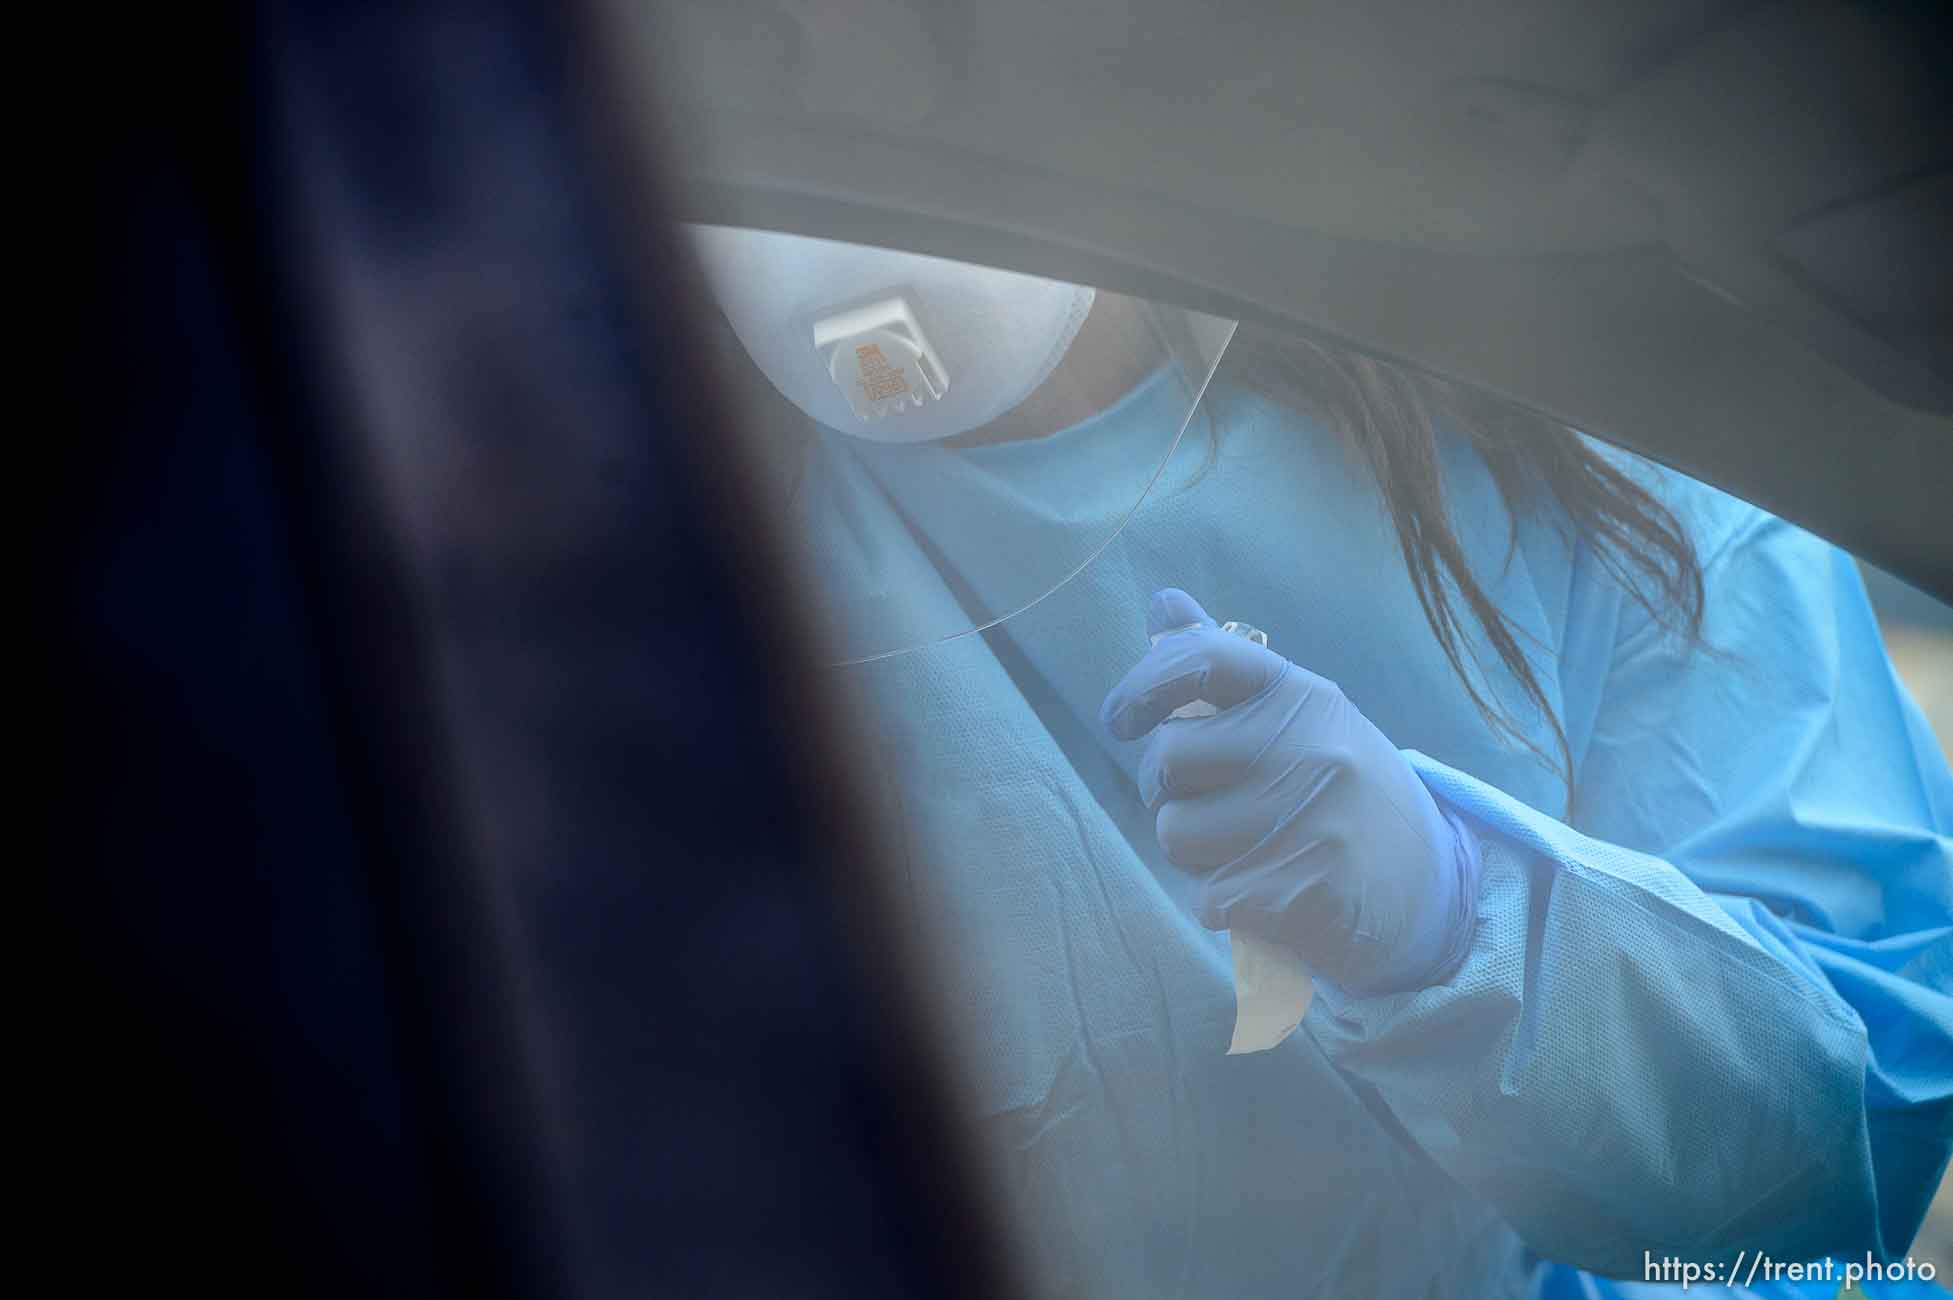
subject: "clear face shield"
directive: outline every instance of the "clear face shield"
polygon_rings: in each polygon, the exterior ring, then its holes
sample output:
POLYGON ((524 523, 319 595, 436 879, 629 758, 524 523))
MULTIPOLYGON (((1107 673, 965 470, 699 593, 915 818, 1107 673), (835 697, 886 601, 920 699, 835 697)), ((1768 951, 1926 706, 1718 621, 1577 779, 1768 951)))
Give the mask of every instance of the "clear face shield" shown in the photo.
POLYGON ((894 656, 994 627, 1046 599, 1104 553, 1160 480, 1234 331, 1231 321, 1124 295, 939 258, 766 231, 694 225, 686 229, 728 324, 726 372, 737 377, 768 507, 776 512, 833 662, 854 663, 894 656))

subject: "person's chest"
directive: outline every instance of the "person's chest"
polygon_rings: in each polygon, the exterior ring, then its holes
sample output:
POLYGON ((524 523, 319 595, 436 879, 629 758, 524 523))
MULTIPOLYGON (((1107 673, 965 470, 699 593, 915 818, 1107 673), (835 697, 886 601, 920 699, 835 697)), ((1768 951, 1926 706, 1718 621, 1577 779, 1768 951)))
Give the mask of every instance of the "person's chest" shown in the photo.
MULTIPOLYGON (((1455 667, 1430 625, 1376 486, 1327 432, 1266 409, 1230 423, 1214 456, 1203 439, 1189 435, 1153 493, 1106 552, 1073 582, 992 635, 1048 721, 1088 738, 1130 777, 1142 746, 1114 742, 1097 723, 1102 697, 1147 650, 1145 611, 1152 591, 1172 585, 1187 590, 1219 621, 1240 620, 1267 631, 1272 649, 1338 684, 1390 739, 1478 776, 1552 814, 1564 812, 1565 795, 1554 731, 1453 592, 1461 617, 1455 667), (1533 748, 1491 726, 1468 689, 1461 670, 1533 748)), ((1564 657, 1571 580, 1565 543, 1544 527, 1522 524, 1517 541, 1489 476, 1466 452, 1448 448, 1446 490, 1450 515, 1481 587, 1509 620, 1552 709, 1577 733, 1592 682, 1566 680, 1564 657)))

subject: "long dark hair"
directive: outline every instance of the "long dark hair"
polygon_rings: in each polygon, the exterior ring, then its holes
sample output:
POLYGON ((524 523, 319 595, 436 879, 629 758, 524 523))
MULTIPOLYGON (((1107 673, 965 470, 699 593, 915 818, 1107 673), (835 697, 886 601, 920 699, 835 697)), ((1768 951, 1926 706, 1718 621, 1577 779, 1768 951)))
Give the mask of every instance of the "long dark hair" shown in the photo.
POLYGON ((1472 571, 1446 504, 1438 451, 1440 430, 1468 439, 1491 474, 1510 519, 1513 545, 1520 517, 1553 506, 1575 539, 1586 542, 1605 571, 1657 623, 1700 646, 1704 591, 1699 557, 1680 520, 1661 500, 1567 427, 1457 384, 1352 351, 1289 336, 1263 335, 1243 329, 1230 348, 1227 367, 1239 381, 1281 402, 1305 408, 1327 420, 1369 470, 1379 488, 1420 606, 1448 661, 1481 714, 1494 729, 1539 753, 1514 720, 1485 697, 1464 666, 1466 616, 1479 626, 1504 667, 1551 727, 1570 805, 1576 795, 1571 748, 1562 723, 1521 647, 1519 630, 1489 597, 1472 571))

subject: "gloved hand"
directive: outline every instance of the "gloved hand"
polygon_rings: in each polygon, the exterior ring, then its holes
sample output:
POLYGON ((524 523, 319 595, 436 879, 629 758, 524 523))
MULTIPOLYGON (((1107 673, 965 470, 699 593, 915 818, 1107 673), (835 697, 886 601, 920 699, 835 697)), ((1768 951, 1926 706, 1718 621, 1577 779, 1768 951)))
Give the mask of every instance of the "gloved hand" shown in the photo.
POLYGON ((1154 595, 1148 614, 1148 635, 1166 634, 1105 698, 1101 718, 1115 737, 1132 741, 1151 733, 1137 773, 1143 799, 1156 815, 1156 833, 1170 863, 1205 872, 1197 918, 1211 929, 1237 929, 1289 946, 1321 977, 1359 995, 1427 987, 1450 975, 1469 945, 1475 909, 1479 854, 1470 828, 1441 809, 1402 753, 1329 681, 1250 641, 1221 630, 1186 592, 1168 588, 1154 595), (1211 717, 1172 719, 1173 710, 1200 699, 1220 710, 1211 717))

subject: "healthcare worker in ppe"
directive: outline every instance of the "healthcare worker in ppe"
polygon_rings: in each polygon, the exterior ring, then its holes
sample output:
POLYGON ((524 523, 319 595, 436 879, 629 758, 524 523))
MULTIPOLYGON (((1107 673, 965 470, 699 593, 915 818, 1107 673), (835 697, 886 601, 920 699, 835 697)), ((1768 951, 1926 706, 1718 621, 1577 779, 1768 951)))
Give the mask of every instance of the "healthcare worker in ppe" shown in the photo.
MULTIPOLYGON (((755 400, 774 403, 763 447, 784 466, 795 542, 839 660, 832 679, 862 716, 863 764, 899 842, 904 894, 941 965, 940 1008, 960 1051, 979 1134, 1039 1294, 1074 1296, 1646 1296, 1734 1278, 1752 1295, 1837 1296, 1849 1265, 1902 1266, 1953 1144, 1953 776, 1890 666, 1852 559, 1753 506, 1483 399, 1331 348, 1237 340, 1200 399, 1204 368, 1126 299, 980 268, 769 233, 699 227, 693 234, 755 400), (1226 930, 1291 952, 1315 982, 1301 1027, 1264 1051, 1233 1055, 1234 976, 1226 930), (1058 401, 1049 383, 1072 355, 1100 358, 1058 401), (1252 622, 1268 645, 1217 628, 1216 617, 1252 622)), ((1873 1275, 1868 1295, 1933 1292, 1873 1275)))

